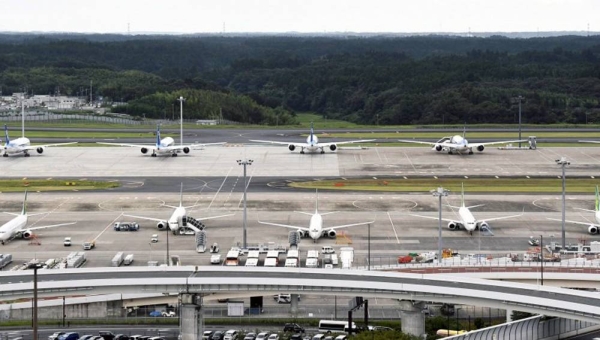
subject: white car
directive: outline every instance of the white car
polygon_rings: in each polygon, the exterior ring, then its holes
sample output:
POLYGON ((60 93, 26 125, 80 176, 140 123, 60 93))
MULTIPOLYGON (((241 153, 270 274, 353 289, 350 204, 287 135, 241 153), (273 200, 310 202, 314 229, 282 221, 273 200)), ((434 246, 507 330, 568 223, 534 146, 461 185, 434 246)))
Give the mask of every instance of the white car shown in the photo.
POLYGON ((259 333, 256 337, 255 340, 267 340, 268 336, 269 338, 270 333, 266 332, 261 332, 263 333, 259 333))
POLYGON ((210 257, 210 263, 213 264, 221 264, 221 255, 219 254, 215 254, 210 257))
POLYGON ((271 334, 268 338, 268 340, 279 340, 279 335, 276 333, 271 334))
POLYGON ((228 330, 227 332, 226 330, 223 340, 238 340, 238 332, 235 330, 228 330))

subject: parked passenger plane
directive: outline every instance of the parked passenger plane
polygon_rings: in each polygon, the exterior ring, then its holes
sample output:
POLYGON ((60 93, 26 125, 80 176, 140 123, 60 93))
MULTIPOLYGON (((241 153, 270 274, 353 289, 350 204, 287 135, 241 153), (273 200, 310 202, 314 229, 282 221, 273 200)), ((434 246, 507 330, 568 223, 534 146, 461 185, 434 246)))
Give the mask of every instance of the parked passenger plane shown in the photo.
POLYGON ((449 154, 457 153, 462 154, 464 153, 473 154, 473 148, 482 153, 487 145, 503 144, 510 143, 527 142, 527 140, 498 141, 494 142, 476 143, 469 143, 465 136, 466 132, 466 128, 464 128, 462 136, 458 135, 443 138, 437 142, 432 142, 409 140, 399 140, 400 142, 407 143, 412 143, 430 145, 432 146, 432 150, 441 151, 445 151, 449 154))
MULTIPOLYGON (((470 208, 480 207, 484 205, 465 206, 464 195, 464 184, 462 185, 461 200, 461 206, 459 207, 448 205, 452 208, 457 208, 458 210, 459 220, 442 218, 442 220, 448 222, 448 228, 452 230, 464 229, 472 235, 473 231, 479 229, 487 231, 493 235, 488 222, 498 220, 513 218, 524 215, 522 214, 492 218, 485 220, 477 220, 470 211, 470 208)), ((409 214, 412 216, 437 220, 440 219, 437 217, 427 216, 414 214, 409 214)))
MULTIPOLYGON (((600 234, 600 201, 599 188, 600 187, 596 186, 595 193, 595 210, 584 209, 580 208, 574 208, 576 209, 594 213, 594 218, 596 223, 585 222, 565 220, 565 222, 573 224, 586 225, 588 226, 588 233, 593 234, 600 234)), ((562 219, 547 218, 550 220, 562 222, 562 219)))
POLYGON ((98 144, 111 145, 133 147, 137 147, 141 149, 141 153, 145 155, 148 151, 152 151, 151 157, 155 157, 159 154, 169 154, 173 157, 176 157, 178 153, 183 152, 187 155, 189 153, 191 148, 199 147, 203 147, 209 145, 219 145, 226 144, 225 142, 217 143, 190 144, 186 145, 183 144, 179 145, 175 145, 174 139, 170 137, 166 137, 161 140, 160 133, 160 127, 161 126, 157 125, 156 137, 156 141, 155 145, 130 144, 124 143, 119 143, 97 142, 98 144))
POLYGON ((19 237, 27 239, 33 235, 33 231, 36 230, 55 227, 75 224, 76 222, 57 224, 54 225, 40 226, 26 228, 29 216, 41 215, 46 213, 27 214, 26 208, 27 192, 26 190, 22 210, 20 214, 5 212, 3 213, 16 216, 11 220, 0 226, 0 242, 3 246, 7 242, 16 237, 19 237))
POLYGON ((22 117, 22 136, 18 138, 11 141, 8 134, 8 129, 6 125, 4 126, 6 139, 4 147, 3 146, 4 152, 3 157, 7 157, 11 155, 23 154, 25 157, 29 157, 29 151, 36 150, 39 155, 43 153, 46 147, 58 146, 63 145, 75 144, 78 142, 58 143, 32 146, 29 139, 25 137, 24 129, 25 119, 24 104, 24 100, 22 100, 22 109, 21 113, 22 117))
POLYGON ((304 154, 305 150, 311 152, 320 151, 321 155, 325 153, 324 149, 329 148, 332 152, 337 150, 337 145, 356 143, 367 142, 371 142, 375 140, 364 140, 344 141, 340 142, 320 143, 318 141, 318 137, 314 135, 313 123, 311 121, 311 126, 310 133, 305 143, 292 143, 275 141, 259 140, 249 140, 252 142, 288 145, 288 149, 293 152, 296 148, 300 148, 300 154, 304 154))
POLYGON ((183 201, 183 185, 181 185, 180 198, 180 202, 179 206, 174 206, 163 204, 165 206, 175 209, 168 220, 160 219, 149 217, 125 214, 124 216, 149 220, 158 222, 157 227, 160 231, 168 228, 175 234, 186 234, 186 228, 193 230, 195 234, 204 228, 200 221, 225 217, 234 215, 235 214, 230 214, 215 216, 200 218, 194 218, 187 215, 187 209, 197 206, 198 205, 184 207, 182 203, 183 201))
POLYGON ((335 213, 337 212, 331 212, 320 214, 318 211, 318 190, 317 194, 314 214, 296 211, 299 213, 311 216, 308 229, 307 227, 296 226, 276 223, 259 221, 258 222, 262 224, 275 226, 296 229, 300 236, 301 237, 311 237, 315 243, 321 236, 327 236, 331 238, 335 238, 337 234, 336 230, 339 229, 354 226, 371 224, 375 221, 362 222, 344 225, 341 225, 323 228, 323 221, 322 216, 335 213))

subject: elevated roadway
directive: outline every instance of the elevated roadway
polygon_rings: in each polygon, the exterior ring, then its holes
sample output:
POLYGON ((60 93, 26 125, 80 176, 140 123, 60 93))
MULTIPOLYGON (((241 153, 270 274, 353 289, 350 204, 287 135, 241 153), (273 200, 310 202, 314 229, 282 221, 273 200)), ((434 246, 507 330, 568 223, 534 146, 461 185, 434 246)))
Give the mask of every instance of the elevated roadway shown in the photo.
MULTIPOLYGON (((264 295, 281 292, 296 294, 312 294, 346 296, 362 296, 368 298, 389 298, 405 300, 463 304, 528 312, 600 323, 600 296, 594 293, 560 288, 446 275, 411 274, 407 273, 339 270, 329 271, 318 269, 290 268, 194 267, 182 267, 97 268, 72 270, 38 271, 38 295, 43 296, 61 296, 117 293, 186 293, 203 295, 207 299, 231 295, 242 296, 264 295)), ((5 272, 0 274, 0 300, 33 297, 32 272, 5 272)))

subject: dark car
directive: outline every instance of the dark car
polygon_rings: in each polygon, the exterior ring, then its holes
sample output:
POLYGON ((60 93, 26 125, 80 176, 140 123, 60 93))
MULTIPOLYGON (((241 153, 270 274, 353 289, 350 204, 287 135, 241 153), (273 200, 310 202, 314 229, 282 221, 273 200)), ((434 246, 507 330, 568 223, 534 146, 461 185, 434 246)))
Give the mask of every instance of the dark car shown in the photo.
POLYGON ((305 332, 304 328, 299 325, 295 323, 286 323, 284 326, 283 331, 286 332, 303 333, 305 332))
POLYGON ((211 337, 211 340, 223 340, 224 336, 224 332, 222 331, 215 331, 211 337))
POLYGON ((117 334, 116 336, 115 334, 114 340, 129 340, 129 336, 122 334, 117 334))
POLYGON ((114 340, 115 336, 114 333, 113 333, 109 331, 99 331, 99 336, 100 336, 105 340, 114 340))
POLYGON ((303 335, 299 333, 295 334, 294 334, 290 336, 289 340, 303 340, 303 335))

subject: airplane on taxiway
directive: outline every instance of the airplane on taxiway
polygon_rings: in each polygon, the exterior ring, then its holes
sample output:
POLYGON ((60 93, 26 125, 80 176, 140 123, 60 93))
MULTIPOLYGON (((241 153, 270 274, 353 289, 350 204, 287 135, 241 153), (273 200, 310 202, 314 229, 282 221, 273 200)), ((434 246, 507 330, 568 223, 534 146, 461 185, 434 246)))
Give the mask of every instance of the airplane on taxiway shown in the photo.
MULTIPOLYGON (((479 207, 484 205, 466 206, 464 198, 464 185, 462 185, 461 200, 461 205, 460 207, 448 205, 452 208, 458 209, 459 220, 442 218, 442 220, 448 222, 448 228, 451 230, 455 230, 464 229, 472 235, 473 231, 479 229, 488 232, 493 235, 488 222, 498 220, 513 218, 521 216, 524 214, 499 217, 482 220, 476 219, 470 211, 471 208, 479 207)), ((440 219, 437 217, 427 216, 415 214, 409 214, 412 216, 423 218, 438 220, 440 219)))
POLYGON ((371 142, 375 140, 360 140, 348 141, 336 142, 320 143, 317 136, 314 133, 313 123, 311 121, 311 126, 310 133, 305 143, 292 143, 275 141, 259 140, 249 140, 253 142, 274 144, 287 145, 289 150, 293 152, 296 148, 300 148, 300 154, 304 154, 305 151, 314 152, 320 151, 321 155, 325 153, 325 149, 328 148, 332 152, 338 150, 338 145, 347 144, 367 142, 371 142))
POLYGON ((209 145, 221 145, 226 144, 225 142, 215 143, 189 144, 185 144, 175 145, 174 139, 170 137, 160 138, 160 126, 157 124, 156 137, 156 141, 155 145, 130 144, 124 143, 97 142, 98 144, 119 146, 134 147, 140 148, 142 154, 146 154, 149 150, 152 152, 151 156, 155 157, 160 154, 163 155, 172 155, 170 156, 175 157, 181 152, 188 154, 192 148, 203 147, 209 145))
POLYGON ((169 229, 175 234, 187 234, 187 229, 192 230, 194 234, 202 230, 204 227, 200 221, 225 217, 234 215, 235 214, 230 214, 199 218, 194 218, 187 215, 187 209, 195 207, 198 205, 188 206, 183 206, 183 185, 181 185, 180 198, 179 206, 174 206, 163 204, 163 206, 169 207, 175 209, 168 220, 160 219, 149 217, 126 214, 122 215, 134 218, 138 218, 158 222, 156 227, 160 230, 169 229))
POLYGON ((353 226, 365 225, 374 223, 374 221, 363 222, 350 224, 327 227, 323 227, 323 220, 322 216, 332 214, 337 212, 329 212, 320 214, 318 211, 318 190, 317 193, 314 215, 313 213, 295 211, 299 213, 311 216, 308 227, 296 226, 269 222, 257 221, 262 224, 275 226, 296 229, 300 237, 311 237, 315 243, 320 237, 327 236, 331 238, 335 238, 337 234, 336 230, 353 226))
MULTIPOLYGON (((565 222, 573 224, 585 225, 588 226, 588 234, 600 234, 600 199, 599 188, 600 187, 596 186, 595 197, 595 209, 593 210, 579 208, 575 208, 575 209, 594 213, 594 217, 595 223, 575 221, 565 220, 565 222)), ((562 222, 562 219, 547 218, 550 220, 562 222)))
POLYGON ((522 140, 500 141, 480 143, 469 143, 465 136, 466 132, 466 128, 464 128, 462 136, 458 135, 443 138, 437 142, 432 142, 409 140, 398 140, 401 142, 406 143, 423 144, 432 146, 432 149, 439 152, 444 151, 450 154, 458 153, 459 154, 468 153, 469 155, 473 154, 473 148, 480 152, 484 152, 485 146, 491 145, 523 142, 527 142, 527 140, 522 140))
POLYGON ((22 137, 11 140, 9 137, 7 125, 4 126, 5 132, 5 143, 3 147, 4 151, 3 157, 7 157, 10 155, 15 155, 22 154, 26 157, 30 156, 29 151, 36 150, 38 154, 42 154, 47 147, 75 144, 78 142, 58 143, 49 144, 41 145, 36 145, 32 146, 29 139, 25 137, 24 127, 25 123, 24 101, 23 99, 21 104, 22 108, 21 112, 22 118, 22 137))
POLYGON ((1 226, 0 227, 0 242, 2 245, 16 237, 27 239, 32 238, 34 230, 56 227, 75 224, 76 222, 65 223, 52 225, 31 227, 26 227, 28 221, 28 217, 37 215, 48 214, 44 213, 28 214, 26 208, 27 192, 26 190, 21 213, 17 214, 15 213, 3 212, 6 214, 14 215, 15 217, 1 226))

